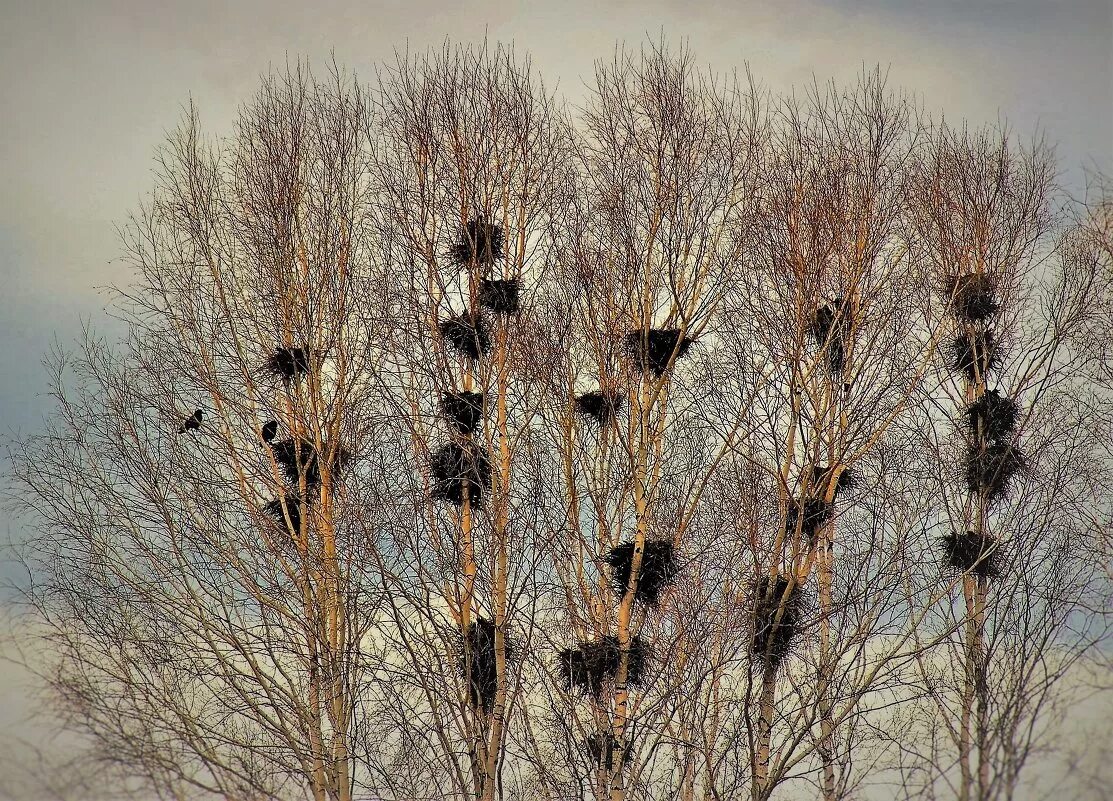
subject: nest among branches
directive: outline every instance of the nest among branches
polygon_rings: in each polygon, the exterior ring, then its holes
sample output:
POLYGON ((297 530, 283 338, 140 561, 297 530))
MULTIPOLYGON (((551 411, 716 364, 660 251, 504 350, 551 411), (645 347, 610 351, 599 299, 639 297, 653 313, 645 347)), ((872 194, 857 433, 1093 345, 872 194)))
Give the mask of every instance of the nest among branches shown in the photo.
POLYGON ((981 397, 967 408, 967 418, 975 441, 995 441, 1008 439, 1015 431, 1018 415, 1018 406, 1014 401, 995 390, 987 390, 981 397))
POLYGON ((439 322, 438 329, 446 344, 454 351, 473 360, 477 360, 489 352, 491 344, 486 324, 480 315, 452 315, 439 322))
POLYGON ((187 431, 200 429, 203 418, 203 409, 196 409, 192 414, 185 419, 179 429, 178 434, 186 433, 187 431))
POLYGON ((260 434, 263 441, 267 443, 272 443, 277 435, 278 427, 278 422, 274 419, 263 424, 260 430, 260 434))
POLYGON ((1007 496, 1013 478, 1025 468, 1026 463, 1023 455, 1019 448, 1009 441, 996 441, 988 443, 976 443, 971 445, 967 456, 966 469, 967 486, 971 494, 983 494, 987 501, 994 501, 1007 496))
POLYGON ((970 331, 958 334, 952 344, 952 367, 955 371, 963 374, 971 382, 988 375, 990 371, 999 367, 1002 361, 1000 349, 993 329, 989 329, 982 331, 970 331))
POLYGON ((981 322, 995 315, 999 310, 999 304, 997 300, 997 282, 992 276, 984 273, 972 273, 953 277, 948 283, 947 291, 951 307, 957 318, 973 322, 981 322))
MULTIPOLYGON (((497 690, 497 666, 494 622, 484 616, 480 616, 468 626, 462 638, 463 642, 458 664, 461 676, 468 684, 471 704, 485 713, 490 713, 495 701, 497 690)), ((508 661, 513 657, 513 644, 508 636, 504 642, 504 657, 508 661)))
POLYGON ((789 498, 787 502, 785 524, 786 534, 791 537, 795 536, 798 525, 802 535, 813 545, 817 540, 819 532, 830 520, 834 513, 834 506, 820 498, 812 497, 807 497, 802 500, 789 498))
POLYGON ((285 526, 292 537, 298 536, 300 532, 302 515, 301 511, 302 503, 297 497, 287 496, 283 498, 277 498, 267 503, 263 508, 264 512, 277 520, 279 524, 285 526))
MULTIPOLYGON (((299 483, 300 477, 304 475, 307 488, 316 488, 321 482, 320 462, 317 452, 312 442, 302 439, 284 439, 270 443, 275 459, 289 483, 295 485, 299 483)), ((332 455, 330 471, 334 479, 339 479, 351 457, 350 452, 339 445, 332 455)), ((325 447, 326 451, 333 450, 326 442, 325 447)))
POLYGON ((820 306, 813 315, 809 325, 809 332, 824 353, 828 369, 835 374, 841 374, 845 368, 846 344, 851 332, 851 326, 844 309, 844 300, 840 296, 831 303, 820 306))
MULTIPOLYGON (((620 666, 620 649, 617 637, 609 636, 595 641, 581 642, 577 647, 561 651, 558 657, 559 666, 566 686, 569 690, 579 690, 598 698, 605 685, 615 680, 620 666)), ((648 653, 646 646, 639 636, 634 636, 630 642, 627 675, 627 686, 641 686, 644 680, 648 653)))
POLYGON ((622 406, 623 398, 619 392, 607 392, 597 391, 583 394, 577 397, 575 401, 575 408, 578 413, 593 418, 601 426, 605 426, 615 419, 622 406))
POLYGON ((310 354, 309 350, 301 347, 290 348, 280 347, 269 357, 264 366, 265 371, 285 381, 290 381, 309 372, 309 360, 310 354))
MULTIPOLYGON (((834 468, 823 465, 813 466, 813 483, 817 493, 824 494, 828 488, 834 468)), ((858 474, 850 468, 845 468, 840 475, 835 486, 836 496, 840 492, 851 490, 860 484, 858 474)))
POLYGON ((491 466, 488 454, 482 446, 472 442, 462 443, 448 442, 433 454, 430 466, 433 481, 432 498, 461 506, 467 500, 474 505, 480 504, 485 490, 491 483, 491 466))
POLYGON ((483 393, 463 391, 455 393, 447 393, 442 396, 441 403, 441 409, 446 419, 455 431, 461 434, 470 435, 475 433, 480 426, 485 406, 485 397, 483 393))
POLYGON ((667 371, 671 362, 683 358, 688 352, 694 340, 688 337, 682 337, 680 329, 651 329, 631 331, 627 334, 625 340, 627 351, 642 372, 649 372, 659 378, 667 371))
POLYGON ((611 734, 596 734, 587 735, 584 742, 584 746, 592 763, 601 766, 610 766, 614 760, 615 755, 619 755, 619 762, 623 765, 628 765, 633 756, 633 751, 629 744, 625 744, 617 739, 611 734))
POLYGON ((466 223, 460 231, 458 239, 451 251, 452 260, 462 266, 474 263, 484 265, 490 265, 503 258, 504 235, 501 227, 487 221, 481 216, 466 223))
POLYGON ((480 284, 479 291, 479 302, 481 306, 497 314, 502 314, 506 315, 515 314, 520 310, 519 290, 520 284, 517 279, 493 280, 483 279, 480 284))
MULTIPOLYGON (((660 594, 680 571, 672 541, 664 540, 647 540, 644 545, 637 581, 635 599, 650 606, 655 606, 660 598, 660 594)), ((635 548, 635 542, 625 542, 614 548, 605 559, 611 570, 611 581, 615 592, 619 595, 624 595, 630 582, 633 556, 635 548)))
POLYGON ((989 580, 1000 576, 999 547, 995 538, 988 534, 979 534, 970 530, 963 532, 953 532, 941 538, 939 542, 943 549, 946 566, 964 573, 971 573, 981 579, 989 580))
POLYGON ((788 655, 800 629, 803 607, 803 593, 800 585, 781 576, 774 578, 764 575, 758 583, 754 608, 752 652, 761 662, 776 667, 788 655))

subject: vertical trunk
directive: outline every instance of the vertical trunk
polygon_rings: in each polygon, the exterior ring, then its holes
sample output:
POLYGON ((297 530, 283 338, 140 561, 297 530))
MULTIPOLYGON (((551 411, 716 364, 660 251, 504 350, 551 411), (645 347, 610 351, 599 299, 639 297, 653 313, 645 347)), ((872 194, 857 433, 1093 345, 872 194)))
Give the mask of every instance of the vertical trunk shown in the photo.
POLYGON ((768 798, 771 791, 770 778, 770 750, 776 686, 776 667, 770 662, 763 667, 757 740, 753 770, 752 797, 755 801, 763 801, 768 798))
POLYGON ((834 749, 834 734, 833 705, 830 697, 831 655, 830 611, 831 607, 831 588, 833 580, 833 568, 829 534, 827 529, 821 534, 818 573, 820 612, 820 649, 818 665, 817 688, 818 706, 820 717, 820 738, 819 751, 822 763, 821 790, 824 801, 834 801, 837 796, 837 782, 834 749))
POLYGON ((959 737, 959 756, 960 776, 959 801, 970 801, 973 782, 971 763, 972 747, 972 733, 971 729, 974 694, 974 667, 977 638, 977 623, 975 617, 975 578, 966 574, 963 578, 963 585, 966 613, 964 660, 964 678, 961 702, 961 711, 959 737))

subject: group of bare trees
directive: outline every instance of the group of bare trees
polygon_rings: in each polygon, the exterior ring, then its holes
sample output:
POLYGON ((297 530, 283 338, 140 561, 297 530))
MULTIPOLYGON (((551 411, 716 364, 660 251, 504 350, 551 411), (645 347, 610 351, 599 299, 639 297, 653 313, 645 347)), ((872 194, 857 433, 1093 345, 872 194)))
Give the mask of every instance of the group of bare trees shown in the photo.
POLYGON ((1030 756, 1054 742, 1056 718, 1079 685, 1074 672, 1107 643, 1110 461, 1108 330, 1112 273, 1108 203, 1079 208, 1063 201, 1049 152, 996 130, 968 131, 933 122, 877 73, 787 99, 700 67, 690 53, 653 45, 600 63, 582 105, 570 110, 510 48, 449 46, 425 55, 402 55, 366 85, 335 69, 320 78, 301 65, 267 78, 229 137, 207 138, 192 111, 161 152, 154 193, 124 232, 138 279, 119 298, 131 332, 119 348, 96 341, 54 362, 56 411, 45 430, 16 449, 13 494, 34 530, 21 552, 33 577, 22 593, 52 699, 104 768, 161 799, 736 799, 864 797, 1014 799, 1030 756))

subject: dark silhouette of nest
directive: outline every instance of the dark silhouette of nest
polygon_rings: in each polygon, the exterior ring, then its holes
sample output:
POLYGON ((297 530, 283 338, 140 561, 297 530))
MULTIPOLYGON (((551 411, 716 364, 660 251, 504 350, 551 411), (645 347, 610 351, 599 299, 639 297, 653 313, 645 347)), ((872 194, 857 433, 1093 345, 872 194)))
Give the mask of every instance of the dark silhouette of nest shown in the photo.
POLYGON ((1025 468, 1025 460, 1019 448, 1009 441, 997 441, 971 445, 967 456, 966 471, 967 487, 972 494, 983 494, 987 501, 993 501, 1005 497, 1008 493, 1013 478, 1025 468))
POLYGON ((584 747, 592 763, 601 766, 610 766, 615 755, 619 754, 619 761, 624 765, 629 764, 633 756, 633 749, 622 743, 611 734, 600 734, 596 733, 586 737, 584 741, 584 747))
POLYGON ((809 332, 824 353, 827 366, 832 373, 841 374, 845 367, 846 342, 849 338, 851 326, 845 314, 843 298, 836 298, 832 303, 823 305, 818 308, 810 321, 809 332))
POLYGON ((754 610, 752 652, 761 662, 776 667, 788 654, 800 630, 803 603, 801 586, 780 576, 773 579, 765 575, 758 583, 754 610))
POLYGON ((178 433, 181 434, 191 430, 198 430, 202 424, 203 416, 203 409, 196 409, 192 414, 183 421, 178 433))
MULTIPOLYGON (((676 558, 673 542, 665 540, 647 540, 644 545, 635 594, 635 599, 650 606, 656 606, 661 593, 680 571, 676 558)), ((612 549, 605 560, 611 568, 611 582, 615 592, 620 596, 625 594, 630 581, 635 542, 625 542, 612 549)))
POLYGON ((483 279, 480 284, 479 291, 479 302, 481 306, 497 314, 502 314, 506 315, 515 314, 520 310, 519 283, 518 279, 494 280, 483 279))
MULTIPOLYGON (((615 680, 620 666, 620 651, 617 637, 609 636, 596 641, 580 642, 576 648, 565 649, 558 654, 558 662, 566 687, 570 690, 577 690, 598 697, 605 685, 615 680)), ((647 647, 639 636, 631 638, 627 674, 627 686, 641 686, 645 678, 645 670, 648 659, 647 647)))
POLYGON ((1001 365, 1001 355, 994 331, 990 330, 966 332, 957 335, 952 344, 952 366, 955 371, 964 374, 968 380, 973 381, 984 377, 990 372, 1001 365))
POLYGON ((291 536, 298 536, 300 532, 302 514, 301 513, 301 502, 294 497, 288 496, 284 498, 277 498, 264 505, 263 511, 277 520, 279 524, 286 527, 291 536))
POLYGON ((453 261, 462 266, 474 263, 485 265, 490 265, 503 258, 504 236, 501 227, 487 221, 481 216, 470 221, 461 229, 457 243, 453 247, 451 253, 453 261))
POLYGON ((939 542, 943 549, 946 566, 963 573, 969 572, 981 579, 989 580, 998 577, 1000 573, 999 549, 995 538, 987 534, 979 534, 973 531, 966 531, 961 533, 953 532, 941 538, 939 542))
MULTIPOLYGON (((824 495, 831 479, 832 469, 825 465, 818 465, 813 467, 813 484, 817 494, 824 495)), ((840 475, 836 484, 836 496, 841 492, 850 490, 859 485, 859 476, 852 468, 845 468, 840 475)))
POLYGON ((485 406, 485 398, 483 393, 463 391, 465 392, 447 393, 442 396, 441 405, 442 412, 452 428, 461 434, 471 435, 475 433, 481 424, 485 406))
POLYGON ((276 349, 274 353, 270 356, 265 364, 264 369, 271 374, 285 381, 289 381, 307 373, 309 369, 309 350, 302 348, 288 348, 282 347, 276 349))
POLYGON ((834 506, 820 498, 812 497, 805 497, 803 501, 793 498, 788 499, 786 510, 785 529, 787 536, 795 536, 798 525, 802 534, 808 542, 813 544, 817 541, 819 532, 833 516, 834 506))
POLYGON ((659 378, 668 370, 671 360, 683 358, 688 352, 694 340, 688 337, 682 337, 679 329, 651 329, 647 331, 631 331, 626 336, 626 345, 628 353, 638 366, 641 372, 649 372, 659 378))
POLYGON ((440 321, 438 328, 441 335, 447 345, 456 352, 473 360, 478 360, 490 350, 490 338, 484 321, 480 316, 458 315, 453 315, 440 321))
POLYGON ((954 277, 949 283, 948 290, 951 306, 957 318, 973 322, 983 321, 995 315, 1000 308, 996 298, 997 286, 994 278, 984 273, 973 273, 954 277))
POLYGON ((277 435, 278 427, 278 423, 276 420, 272 420, 265 423, 260 430, 260 434, 263 441, 269 443, 273 442, 277 435))
POLYGON ((433 479, 432 498, 461 506, 467 499, 474 505, 481 503, 484 492, 491 482, 491 467, 489 458, 484 448, 474 443, 448 442, 432 455, 430 470, 433 479))
MULTIPOLYGON (((270 443, 275 459, 288 482, 296 486, 304 473, 306 488, 315 488, 320 484, 321 476, 319 458, 313 443, 306 440, 284 439, 270 443)), ((350 458, 350 453, 342 447, 338 447, 332 457, 331 472, 334 479, 339 479, 350 458)), ((326 443, 326 451, 331 450, 326 443)))
MULTIPOLYGON (((490 713, 495 701, 497 690, 497 675, 495 633, 495 623, 486 617, 480 616, 468 626, 464 636, 458 664, 461 676, 468 684, 471 704, 485 713, 490 713)), ((508 636, 504 641, 505 655, 507 662, 513 657, 513 644, 508 636)))
POLYGON ((599 425, 603 426, 613 421, 621 409, 623 398, 621 394, 616 392, 605 392, 600 391, 586 393, 577 397, 575 402, 576 412, 594 418, 599 425))
POLYGON ((1000 394, 997 390, 989 390, 967 408, 967 416, 974 439, 988 442, 1008 439, 1014 432, 1017 424, 1018 410, 1017 404, 1009 398, 1000 394))

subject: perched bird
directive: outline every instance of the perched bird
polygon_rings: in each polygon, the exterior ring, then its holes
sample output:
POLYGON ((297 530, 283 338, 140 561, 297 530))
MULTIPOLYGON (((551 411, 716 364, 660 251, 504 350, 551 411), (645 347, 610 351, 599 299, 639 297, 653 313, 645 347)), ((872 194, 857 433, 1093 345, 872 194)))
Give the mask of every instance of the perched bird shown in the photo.
POLYGON ((261 435, 264 442, 272 442, 276 437, 278 426, 278 422, 275 420, 271 420, 263 425, 261 429, 261 435))
POLYGON ((199 429, 201 425, 203 416, 203 409, 196 409, 194 413, 185 420, 178 433, 185 433, 186 431, 199 429))

